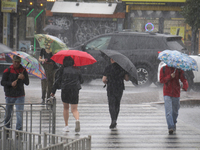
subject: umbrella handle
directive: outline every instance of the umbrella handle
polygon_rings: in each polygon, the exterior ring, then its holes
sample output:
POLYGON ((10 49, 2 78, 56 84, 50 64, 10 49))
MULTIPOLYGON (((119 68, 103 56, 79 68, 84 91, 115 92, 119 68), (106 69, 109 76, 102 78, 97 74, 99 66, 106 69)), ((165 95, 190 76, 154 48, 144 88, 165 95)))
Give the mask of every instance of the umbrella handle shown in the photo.
POLYGON ((174 71, 173 73, 177 72, 176 71, 176 67, 174 71))

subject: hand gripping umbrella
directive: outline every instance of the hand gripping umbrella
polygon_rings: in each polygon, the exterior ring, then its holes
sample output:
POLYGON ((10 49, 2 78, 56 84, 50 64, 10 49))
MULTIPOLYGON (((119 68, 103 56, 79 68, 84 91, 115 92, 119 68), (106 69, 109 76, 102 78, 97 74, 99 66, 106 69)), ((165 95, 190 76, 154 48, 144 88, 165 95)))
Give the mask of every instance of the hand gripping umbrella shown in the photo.
POLYGON ((51 57, 51 59, 55 61, 56 63, 63 64, 63 60, 65 57, 66 56, 71 56, 74 60, 74 66, 83 66, 92 64, 96 62, 97 62, 96 59, 86 52, 81 51, 77 50, 62 50, 58 52, 51 57))
POLYGON ((102 55, 105 59, 105 56, 111 58, 118 64, 126 71, 127 71, 129 75, 129 79, 133 82, 131 83, 138 85, 138 77, 137 70, 133 63, 124 55, 120 53, 113 50, 100 50, 102 54, 102 55))
POLYGON ((39 63, 37 59, 24 52, 18 51, 14 51, 7 54, 12 60, 13 58, 13 56, 16 55, 22 58, 21 60, 21 64, 24 68, 25 66, 25 68, 28 73, 33 75, 41 79, 45 79, 46 77, 44 69, 40 63, 39 63))

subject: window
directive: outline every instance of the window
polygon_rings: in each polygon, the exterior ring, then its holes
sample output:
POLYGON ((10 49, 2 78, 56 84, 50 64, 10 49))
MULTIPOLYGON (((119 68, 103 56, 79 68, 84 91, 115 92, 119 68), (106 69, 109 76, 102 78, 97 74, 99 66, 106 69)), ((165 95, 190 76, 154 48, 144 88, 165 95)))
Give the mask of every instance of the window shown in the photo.
POLYGON ((111 36, 103 36, 105 37, 101 37, 94 40, 87 44, 85 48, 87 50, 103 50, 107 49, 111 38, 111 36))

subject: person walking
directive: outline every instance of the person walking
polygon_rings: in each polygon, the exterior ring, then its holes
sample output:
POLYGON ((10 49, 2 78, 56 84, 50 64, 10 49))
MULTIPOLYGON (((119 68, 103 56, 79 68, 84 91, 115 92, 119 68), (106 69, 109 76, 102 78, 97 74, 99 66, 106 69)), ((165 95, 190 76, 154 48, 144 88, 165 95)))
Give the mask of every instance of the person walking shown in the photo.
POLYGON ((17 116, 16 129, 18 130, 22 130, 23 126, 22 122, 24 106, 25 99, 25 95, 24 84, 27 85, 29 85, 29 79, 28 74, 25 68, 20 64, 21 62, 21 58, 18 56, 14 55, 12 60, 13 64, 8 68, 4 70, 1 81, 1 85, 4 86, 5 97, 6 103, 6 112, 7 110, 5 121, 5 126, 8 128, 10 128, 10 123, 11 115, 13 111, 13 106, 15 103, 16 111, 16 118, 17 116))
POLYGON ((41 63, 45 71, 46 77, 46 79, 41 80, 42 97, 42 104, 45 104, 45 98, 50 98, 51 90, 53 85, 54 79, 54 71, 55 73, 54 69, 55 63, 51 58, 53 56, 52 51, 51 53, 49 49, 46 49, 42 48, 40 52, 39 60, 41 63))
POLYGON ((165 114, 168 127, 168 130, 169 134, 174 134, 172 133, 176 131, 176 125, 178 116, 178 112, 180 107, 180 91, 181 87, 179 82, 179 78, 183 84, 182 89, 186 92, 188 88, 188 84, 187 80, 184 75, 184 71, 179 69, 176 69, 172 67, 165 66, 161 68, 160 73, 160 83, 162 83, 164 84, 163 89, 164 102, 165 110, 165 114))
POLYGON ((55 94, 57 89, 59 89, 60 86, 61 88, 61 97, 63 104, 63 115, 65 123, 65 126, 62 131, 69 132, 68 120, 69 118, 69 103, 71 107, 71 112, 72 112, 75 119, 76 119, 75 126, 75 132, 80 132, 80 125, 78 108, 79 96, 79 90, 81 89, 81 85, 83 82, 82 74, 81 74, 80 70, 79 70, 72 65, 74 65, 74 61, 70 56, 66 56, 63 61, 63 65, 62 68, 59 69, 60 72, 58 77, 56 77, 52 90, 51 95, 53 98, 55 94), (60 85, 61 83, 61 87, 60 85))
POLYGON ((107 93, 109 109, 111 120, 110 129, 111 129, 115 128, 117 124, 117 120, 120 109, 120 104, 123 93, 123 91, 125 88, 124 84, 124 80, 129 81, 129 77, 127 72, 122 68, 112 59, 110 59, 111 64, 106 67, 103 74, 102 80, 105 85, 107 85, 107 93))

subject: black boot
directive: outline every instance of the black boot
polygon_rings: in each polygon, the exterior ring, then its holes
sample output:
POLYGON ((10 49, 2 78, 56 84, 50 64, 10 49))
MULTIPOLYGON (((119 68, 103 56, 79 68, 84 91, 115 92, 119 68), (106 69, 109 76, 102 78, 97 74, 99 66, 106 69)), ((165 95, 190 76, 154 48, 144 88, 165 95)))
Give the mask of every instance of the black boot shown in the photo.
POLYGON ((41 104, 43 104, 44 106, 45 102, 45 98, 44 100, 43 98, 41 104))
POLYGON ((116 121, 117 120, 113 120, 110 126, 110 130, 111 129, 115 128, 117 124, 116 121))

